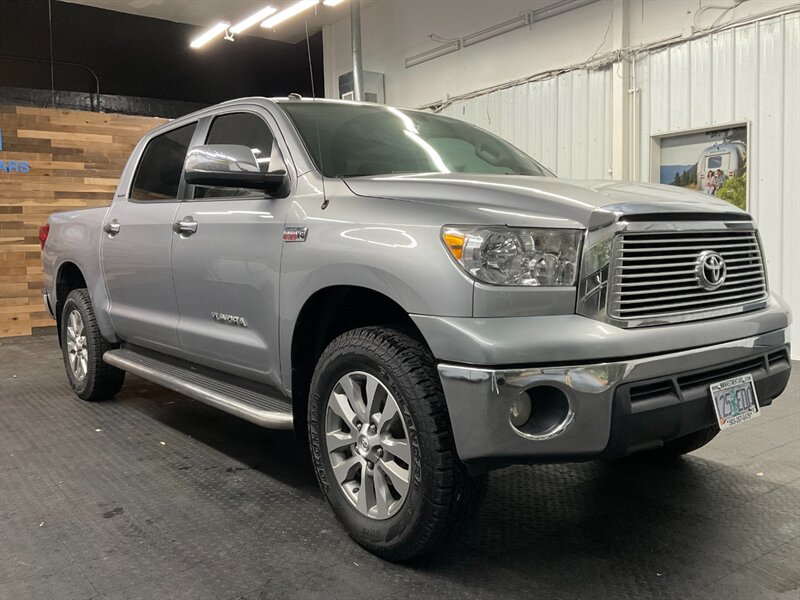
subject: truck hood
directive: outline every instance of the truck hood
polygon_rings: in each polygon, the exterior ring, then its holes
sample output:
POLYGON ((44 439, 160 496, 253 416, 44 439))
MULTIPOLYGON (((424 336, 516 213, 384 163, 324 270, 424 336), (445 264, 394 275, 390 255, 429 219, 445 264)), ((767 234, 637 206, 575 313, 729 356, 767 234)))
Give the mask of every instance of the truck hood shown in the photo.
POLYGON ((344 181, 353 193, 360 196, 386 198, 427 203, 470 211, 482 216, 479 222, 501 221, 508 225, 527 225, 534 221, 556 221, 549 226, 571 227, 577 224, 584 227, 593 222, 617 219, 620 215, 646 213, 745 213, 725 201, 686 189, 665 185, 604 180, 569 180, 552 177, 542 177, 484 174, 434 173, 426 174, 390 175, 348 178, 344 181))

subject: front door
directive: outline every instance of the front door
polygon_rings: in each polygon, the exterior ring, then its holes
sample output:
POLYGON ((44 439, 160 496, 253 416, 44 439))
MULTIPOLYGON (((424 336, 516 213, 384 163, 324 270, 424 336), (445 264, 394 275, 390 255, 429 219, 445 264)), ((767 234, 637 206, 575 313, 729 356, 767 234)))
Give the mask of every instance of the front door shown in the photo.
POLYGON ((173 240, 172 227, 184 187, 181 175, 186 154, 196 128, 196 122, 174 128, 151 139, 144 147, 128 190, 117 197, 106 217, 101 247, 102 267, 111 303, 110 313, 116 333, 126 341, 170 353, 179 347, 177 335, 178 310, 172 278, 171 247, 173 240))
MULTIPOLYGON (((269 198, 261 191, 193 186, 186 193, 190 199, 181 203, 175 222, 191 224, 173 233, 172 255, 173 277, 180 315, 178 333, 184 354, 201 364, 277 386, 281 382, 278 349, 278 291, 284 219, 291 198, 269 198)), ((287 170, 283 158, 285 150, 272 133, 275 128, 268 113, 254 108, 253 112, 239 111, 217 116, 211 121, 204 144, 242 144, 252 149, 264 172, 287 170)))

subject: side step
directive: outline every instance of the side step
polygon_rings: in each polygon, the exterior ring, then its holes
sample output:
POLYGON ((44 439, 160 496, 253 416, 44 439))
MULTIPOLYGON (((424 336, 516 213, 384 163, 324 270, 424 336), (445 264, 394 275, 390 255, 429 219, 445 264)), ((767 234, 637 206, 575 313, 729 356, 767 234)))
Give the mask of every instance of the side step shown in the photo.
POLYGON ((292 407, 290 403, 238 385, 219 380, 186 367, 176 365, 128 348, 107 351, 103 356, 104 362, 153 382, 266 428, 277 429, 292 429, 293 425, 292 407))

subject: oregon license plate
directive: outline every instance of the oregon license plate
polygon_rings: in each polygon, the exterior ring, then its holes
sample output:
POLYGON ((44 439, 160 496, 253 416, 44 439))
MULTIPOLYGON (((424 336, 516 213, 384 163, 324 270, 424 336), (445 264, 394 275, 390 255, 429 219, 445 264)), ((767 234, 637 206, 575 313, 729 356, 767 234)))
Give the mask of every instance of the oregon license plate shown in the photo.
POLYGON ((710 385, 710 390, 715 411, 720 429, 724 429, 760 415, 760 410, 752 375, 746 374, 710 385))

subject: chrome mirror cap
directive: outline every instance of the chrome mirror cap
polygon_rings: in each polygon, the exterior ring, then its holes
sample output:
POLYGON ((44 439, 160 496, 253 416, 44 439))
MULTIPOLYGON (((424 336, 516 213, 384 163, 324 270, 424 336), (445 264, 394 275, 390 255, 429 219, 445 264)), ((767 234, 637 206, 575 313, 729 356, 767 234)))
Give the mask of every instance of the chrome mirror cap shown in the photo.
POLYGON ((258 189, 274 195, 286 186, 289 178, 285 172, 264 173, 260 171, 260 166, 252 150, 246 146, 240 145, 216 144, 218 145, 202 145, 192 148, 187 154, 184 167, 184 176, 187 183, 202 186, 258 189))

